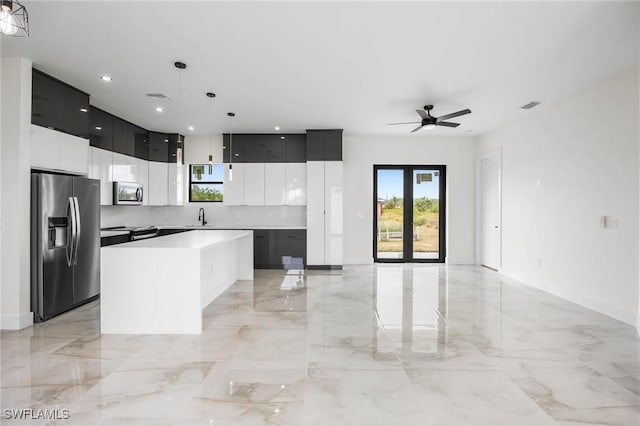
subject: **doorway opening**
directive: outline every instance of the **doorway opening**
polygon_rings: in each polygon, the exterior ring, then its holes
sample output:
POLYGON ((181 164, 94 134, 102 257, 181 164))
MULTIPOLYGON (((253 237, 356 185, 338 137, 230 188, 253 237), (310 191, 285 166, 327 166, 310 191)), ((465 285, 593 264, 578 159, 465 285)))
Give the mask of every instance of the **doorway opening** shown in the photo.
POLYGON ((446 165, 374 165, 374 192, 373 255, 375 262, 421 262, 444 263, 446 254, 445 240, 446 194, 446 165))

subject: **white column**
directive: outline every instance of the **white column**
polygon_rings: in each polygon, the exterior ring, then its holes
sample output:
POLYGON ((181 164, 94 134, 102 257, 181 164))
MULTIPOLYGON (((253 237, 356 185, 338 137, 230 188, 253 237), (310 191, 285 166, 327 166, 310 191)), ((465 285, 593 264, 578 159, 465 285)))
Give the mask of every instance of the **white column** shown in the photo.
POLYGON ((1 68, 1 128, 0 149, 1 223, 0 243, 2 256, 0 261, 1 329, 20 329, 31 325, 33 319, 30 310, 30 214, 30 141, 32 62, 24 58, 3 58, 1 68))
MULTIPOLYGON (((636 326, 638 334, 640 335, 640 255, 639 257, 638 267, 639 269, 638 292, 638 305, 636 321, 636 326)), ((640 127, 640 108, 637 123, 638 127, 640 127)), ((638 128, 638 142, 640 145, 640 128, 638 128)), ((638 102, 640 102, 640 85, 639 83, 638 98, 638 102)), ((638 79, 640 83, 640 66, 638 69, 638 79)), ((639 181, 639 192, 640 190, 640 179, 639 181)), ((640 231, 639 233, 639 241, 640 239, 640 231)), ((639 219, 640 221, 640 214, 639 219)))

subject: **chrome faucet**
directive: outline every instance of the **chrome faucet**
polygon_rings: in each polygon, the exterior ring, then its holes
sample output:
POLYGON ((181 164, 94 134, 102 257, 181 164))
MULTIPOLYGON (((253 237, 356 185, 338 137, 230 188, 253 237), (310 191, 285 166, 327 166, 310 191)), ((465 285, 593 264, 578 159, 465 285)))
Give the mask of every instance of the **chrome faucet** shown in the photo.
POLYGON ((205 226, 207 223, 205 219, 205 213, 204 208, 200 208, 199 211, 199 213, 198 220, 201 221, 202 226, 205 226))

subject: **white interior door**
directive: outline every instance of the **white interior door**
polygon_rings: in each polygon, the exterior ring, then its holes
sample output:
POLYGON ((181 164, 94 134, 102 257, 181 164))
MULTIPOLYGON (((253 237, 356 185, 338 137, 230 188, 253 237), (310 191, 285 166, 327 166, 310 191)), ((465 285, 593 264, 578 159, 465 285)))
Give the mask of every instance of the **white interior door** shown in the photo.
POLYGON ((500 165, 498 157, 494 156, 481 159, 481 210, 482 248, 481 261, 482 265, 495 269, 498 269, 501 265, 501 232, 500 209, 500 165))

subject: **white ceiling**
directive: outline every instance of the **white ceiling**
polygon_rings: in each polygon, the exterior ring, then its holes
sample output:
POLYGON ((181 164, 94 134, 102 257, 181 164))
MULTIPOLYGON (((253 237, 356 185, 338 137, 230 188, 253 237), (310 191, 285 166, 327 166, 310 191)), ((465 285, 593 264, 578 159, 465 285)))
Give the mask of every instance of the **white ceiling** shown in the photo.
POLYGON ((463 135, 481 133, 528 114, 518 107, 533 100, 542 102, 541 108, 639 62, 640 42, 640 2, 410 2, 330 2, 162 2, 24 1, 30 15, 31 38, 2 37, 2 56, 26 56, 37 67, 91 94, 92 103, 149 129, 202 135, 230 130, 226 111, 235 111, 234 132, 271 132, 276 124, 286 133, 312 128, 344 128, 347 135, 407 135, 413 126, 387 126, 388 122, 416 120, 415 109, 433 103, 435 116, 469 107, 474 113, 456 120, 463 124, 456 129, 441 128, 416 134, 463 135), (151 91, 169 95, 172 101, 158 102, 144 96, 151 91), (180 73, 172 66, 175 59, 187 62, 188 68, 180 73), (114 82, 104 84, 98 76, 108 73, 114 82), (208 90, 217 94, 211 105, 205 94, 208 90), (154 108, 162 104, 164 112, 158 115, 154 108))

